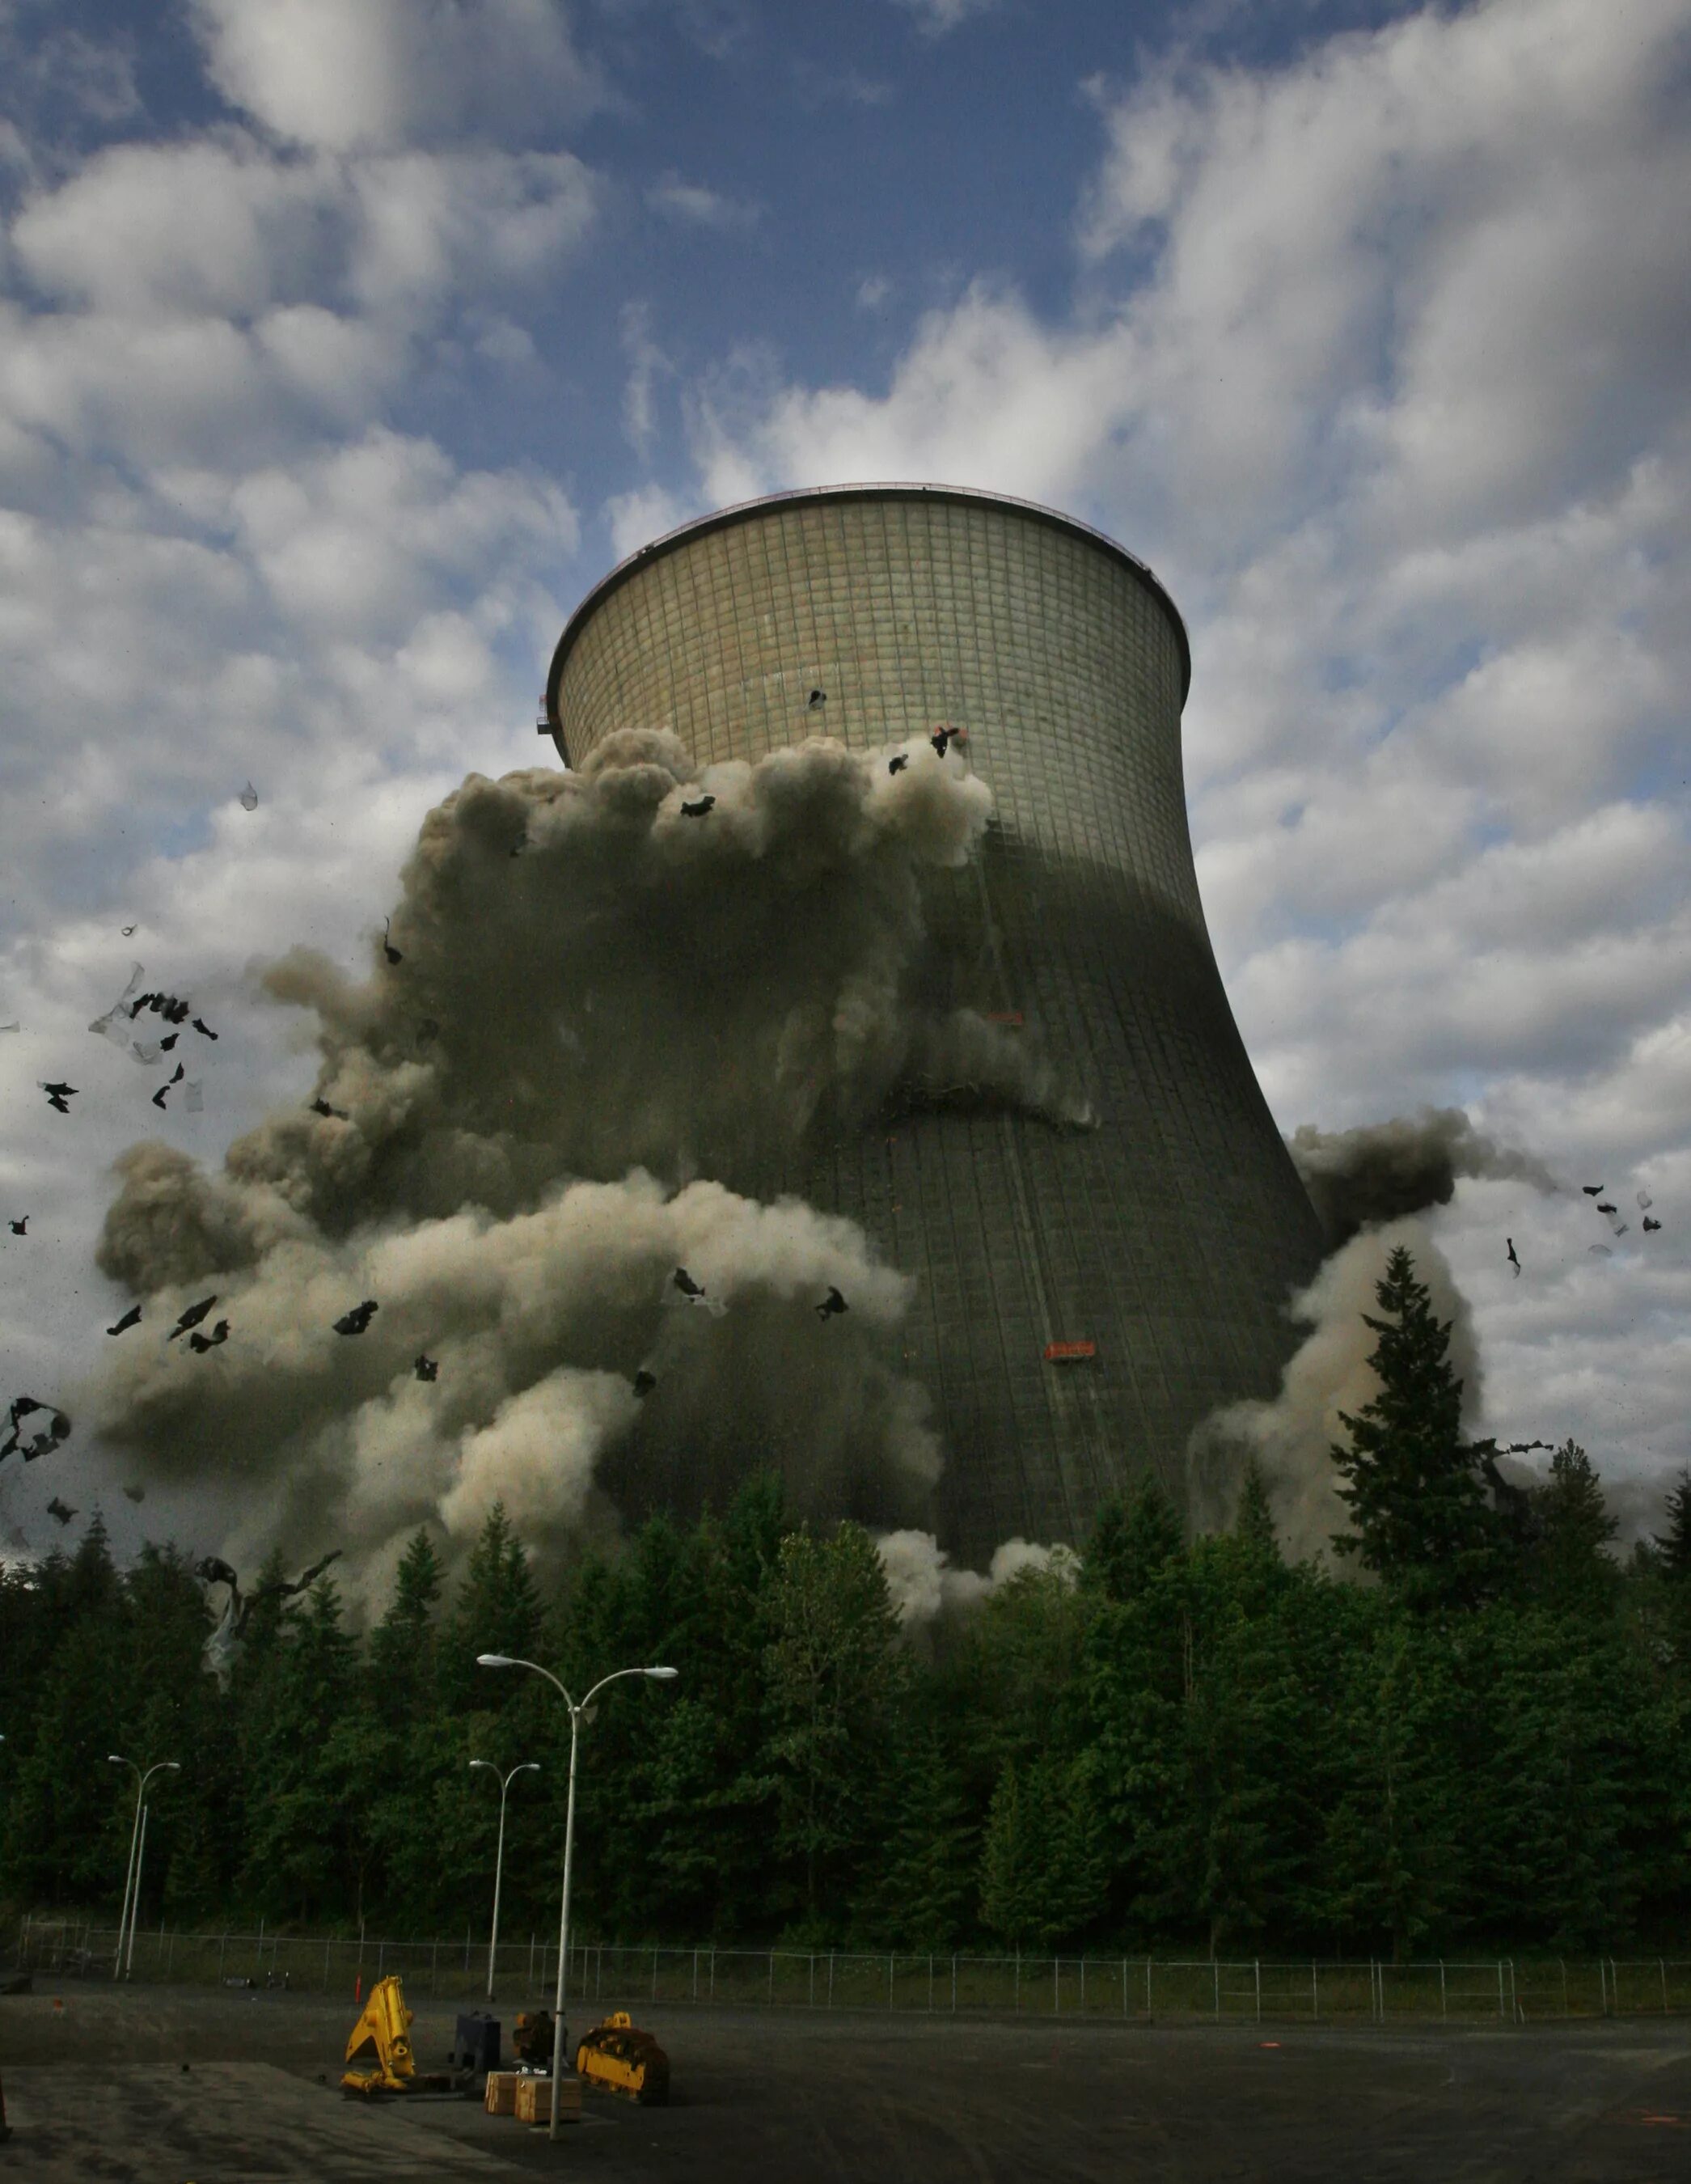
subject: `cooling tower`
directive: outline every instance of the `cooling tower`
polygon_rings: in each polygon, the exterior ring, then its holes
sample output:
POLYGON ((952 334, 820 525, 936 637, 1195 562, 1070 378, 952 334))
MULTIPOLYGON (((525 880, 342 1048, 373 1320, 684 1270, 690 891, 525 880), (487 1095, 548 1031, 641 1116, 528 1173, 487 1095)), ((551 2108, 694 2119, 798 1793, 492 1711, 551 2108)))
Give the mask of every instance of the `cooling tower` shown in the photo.
POLYGON ((1081 1541, 1099 1503, 1149 1469, 1180 1499, 1188 1434, 1217 1404, 1274 1393, 1292 1341, 1284 1303, 1320 1262, 1318 1225, 1255 1082, 1214 962, 1196 884, 1183 794, 1179 726, 1190 660, 1180 616, 1150 571, 1110 539, 1054 512, 998 497, 938 487, 864 486, 776 495, 694 521, 635 554, 602 581, 570 619, 553 659, 545 722, 567 764, 620 727, 666 727, 703 763, 755 757, 821 732, 870 749, 953 722, 997 804, 982 857, 930 885, 936 999, 979 1009, 1043 1045, 1095 1112, 1084 1131, 953 1099, 816 1147, 807 1167, 764 1179, 853 1218, 917 1284, 907 1330, 908 1368, 927 1384, 948 1462, 932 1518, 945 1546, 976 1563, 1007 1536, 1081 1541))

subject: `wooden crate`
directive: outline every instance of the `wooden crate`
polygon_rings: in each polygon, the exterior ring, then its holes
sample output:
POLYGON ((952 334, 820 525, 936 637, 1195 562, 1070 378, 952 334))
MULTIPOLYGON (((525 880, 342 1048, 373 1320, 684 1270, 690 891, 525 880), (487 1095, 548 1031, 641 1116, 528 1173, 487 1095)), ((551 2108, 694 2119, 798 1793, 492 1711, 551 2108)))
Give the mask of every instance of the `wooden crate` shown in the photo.
MULTIPOLYGON (((520 2123, 546 2125, 551 2120, 551 2078, 524 2075, 516 2081, 515 2114, 520 2123)), ((581 2111, 581 2080, 572 2075, 563 2078, 559 2083, 559 2121, 580 2121, 581 2111)))
POLYGON ((515 2115, 517 2111, 517 2072, 514 2070, 490 2070, 487 2074, 487 2089, 482 2098, 481 2104, 490 2115, 515 2115))

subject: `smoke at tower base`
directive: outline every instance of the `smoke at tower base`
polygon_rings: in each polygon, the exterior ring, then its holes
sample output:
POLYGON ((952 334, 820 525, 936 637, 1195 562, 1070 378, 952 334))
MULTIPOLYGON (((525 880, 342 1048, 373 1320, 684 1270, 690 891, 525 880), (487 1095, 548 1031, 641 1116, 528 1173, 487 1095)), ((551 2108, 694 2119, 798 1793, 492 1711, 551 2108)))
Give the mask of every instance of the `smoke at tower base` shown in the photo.
POLYGON ((1287 1144, 1327 1233, 1329 1253, 1313 1282, 1289 1302, 1291 1318, 1310 1330, 1285 1368, 1279 1392, 1272 1400, 1238 1402, 1210 1414, 1191 1435, 1187 1451, 1188 1518, 1195 1530, 1219 1529, 1232 1521, 1245 1463, 1254 1458, 1261 1469, 1282 1550, 1293 1558, 1330 1557, 1333 1536, 1351 1529, 1330 1451, 1349 1438, 1339 1413, 1356 1414, 1379 1390, 1368 1360, 1377 1341, 1363 1315, 1377 1311, 1376 1289, 1394 1247, 1408 1248, 1439 1319, 1451 1323, 1449 1362, 1464 1386, 1464 1412, 1477 1416, 1482 1391, 1481 1370, 1471 1309, 1421 1214, 1450 1202, 1460 1177, 1522 1181, 1547 1194, 1561 1187, 1542 1161, 1478 1133, 1463 1110, 1427 1108, 1415 1115, 1333 1134, 1302 1125, 1287 1144))
POLYGON ((895 1331, 911 1290, 852 1224, 769 1187, 821 1131, 859 1129, 885 1108, 969 1092, 1076 1126, 1088 1119, 1031 1043, 965 1010, 932 1010, 921 873, 964 863, 980 844, 993 800, 961 760, 915 747, 905 769, 820 738, 757 761, 698 768, 670 735, 632 731, 610 737, 579 772, 470 777, 426 819, 371 979, 355 983, 319 956, 296 950, 264 972, 270 994, 315 1011, 321 1057, 314 1103, 274 1113, 232 1145, 219 1174, 155 1142, 125 1153, 97 1253, 100 1268, 142 1300, 157 1340, 112 1357, 95 1399, 101 1437, 147 1475, 201 1490, 226 1513, 220 1546, 236 1564, 343 1546, 353 1591, 380 1594, 405 1539, 421 1524, 461 1546, 497 1498, 542 1554, 656 1506, 720 1505, 752 1468, 780 1471, 794 1513, 898 1525, 918 1517, 942 1462, 922 1389, 899 1372, 895 1331), (177 1312, 210 1291, 232 1334, 211 1357, 162 1339, 177 1312), (378 1302, 364 1332, 343 1335, 333 1323, 364 1298, 378 1302), (688 1310, 675 1268, 703 1290, 711 1310, 688 1310), (832 1286, 849 1309, 816 1313, 832 1286))

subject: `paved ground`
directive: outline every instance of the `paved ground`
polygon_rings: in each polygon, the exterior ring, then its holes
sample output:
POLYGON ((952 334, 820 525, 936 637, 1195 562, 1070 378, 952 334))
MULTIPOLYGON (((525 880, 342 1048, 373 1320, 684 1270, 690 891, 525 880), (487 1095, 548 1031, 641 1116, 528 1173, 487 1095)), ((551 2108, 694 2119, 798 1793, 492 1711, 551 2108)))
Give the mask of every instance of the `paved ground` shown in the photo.
MULTIPOLYGON (((581 2173, 610 2184, 1043 2184, 1043 2180, 1316 2184, 1684 2184, 1691 2176, 1691 2023, 1680 2020, 1466 2031, 1131 2026, 637 2008, 671 2055, 672 2105, 648 2110, 590 2093, 583 2121, 559 2146, 467 2103, 367 2108, 334 2090, 353 2011, 307 1997, 138 1988, 114 1993, 71 1983, 57 2014, 50 1993, 0 1999, 0 2063, 14 2137, 0 2148, 0 2184, 410 2184, 410 2180, 515 2179, 524 2171, 581 2173)), ((423 2009, 413 2033, 422 2067, 438 2067, 451 2038, 451 2013, 423 2009)))

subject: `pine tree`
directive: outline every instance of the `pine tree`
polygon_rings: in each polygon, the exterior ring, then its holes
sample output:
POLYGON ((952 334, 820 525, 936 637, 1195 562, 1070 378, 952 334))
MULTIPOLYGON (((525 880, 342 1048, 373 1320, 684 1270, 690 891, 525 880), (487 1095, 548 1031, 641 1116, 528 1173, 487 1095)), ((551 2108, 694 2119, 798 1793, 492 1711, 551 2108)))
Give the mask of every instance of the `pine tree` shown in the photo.
POLYGON ((1450 1327, 1433 1313, 1428 1287, 1416 1279, 1411 1254, 1398 1245, 1375 1292, 1382 1317, 1363 1316, 1378 1340, 1369 1361, 1379 1379, 1379 1391, 1355 1416, 1340 1412, 1352 1443, 1332 1449, 1332 1462, 1349 1483, 1339 1492, 1352 1511, 1354 1533, 1334 1536, 1337 1552, 1356 1557, 1408 1601, 1421 1606, 1473 1602, 1496 1576, 1501 1535, 1483 1483, 1482 1466, 1494 1447, 1465 1440, 1460 1423, 1462 1386, 1448 1362, 1450 1327))
POLYGON ((499 1502, 492 1506, 466 1565, 463 1580, 440 1641, 440 1673, 448 1703, 457 1708, 491 1712, 527 1702, 526 1678, 493 1675, 476 1666, 478 1655, 488 1652, 520 1658, 533 1658, 542 1626, 542 1602, 526 1552, 499 1502))
POLYGON ((764 1660, 772 1730, 767 1749, 778 1786, 776 1847, 802 1872, 804 1914, 812 1930, 827 1908, 849 1898, 858 1865, 881 1831, 887 1791, 880 1754, 906 1658, 894 1649, 898 1626, 878 1554, 862 1528, 847 1522, 825 1539, 803 1530, 786 1537, 771 1583, 769 1613, 774 1634, 764 1660))
POLYGON ((1571 1439, 1553 1453, 1549 1479, 1532 1491, 1530 1503, 1536 1534, 1527 1563, 1532 1592, 1546 1602, 1568 1611, 1612 1607, 1618 1591, 1621 1574, 1607 1550, 1618 1531, 1617 1521, 1609 1513, 1599 1480, 1585 1451, 1571 1439))
POLYGON ((1247 1464, 1233 1524, 1233 1535, 1249 1546, 1278 1560, 1279 1550, 1265 1478, 1254 1455, 1247 1464))
POLYGON ((1101 1826, 1084 1768, 1049 1753, 1021 1765, 1007 1763, 994 1790, 982 1840, 980 1873, 982 1919, 989 1929, 1013 1946, 1043 1948, 1077 1936, 1104 1908, 1105 1876, 1101 1826))
POLYGON ((1660 1567, 1664 1575, 1675 1585, 1691 1585, 1691 1468, 1683 1469, 1666 1496, 1666 1513, 1669 1524, 1666 1533, 1652 1535, 1660 1556, 1660 1567))
POLYGON ((1125 1602, 1143 1590, 1182 1550, 1181 1520, 1155 1479, 1147 1478, 1130 1497, 1109 1499, 1099 1510, 1083 1558, 1082 1581, 1090 1590, 1113 1602, 1125 1602))

